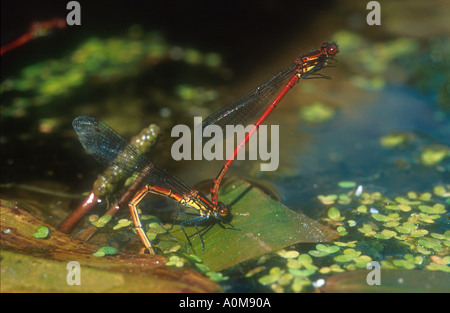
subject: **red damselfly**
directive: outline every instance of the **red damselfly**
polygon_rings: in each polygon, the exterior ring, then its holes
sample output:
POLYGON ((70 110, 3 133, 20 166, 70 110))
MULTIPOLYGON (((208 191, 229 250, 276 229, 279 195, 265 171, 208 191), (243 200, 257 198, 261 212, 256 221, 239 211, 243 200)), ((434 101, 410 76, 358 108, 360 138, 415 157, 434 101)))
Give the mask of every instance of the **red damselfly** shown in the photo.
POLYGON ((337 44, 324 41, 319 49, 310 52, 299 57, 289 66, 250 92, 221 109, 205 119, 201 126, 204 128, 209 125, 218 125, 223 129, 228 125, 246 125, 259 118, 250 130, 236 148, 214 180, 211 189, 211 200, 214 206, 218 206, 218 192, 221 181, 234 160, 243 147, 246 145, 250 138, 283 98, 289 90, 297 84, 300 79, 325 78, 330 78, 318 72, 322 69, 330 66, 330 61, 336 61, 334 57, 338 51, 337 44), (279 91, 282 86, 284 87, 279 91))
POLYGON ((230 209, 220 202, 216 206, 204 195, 191 187, 165 169, 149 160, 138 148, 127 141, 105 123, 95 118, 87 116, 81 116, 74 119, 72 124, 86 152, 94 156, 97 161, 108 167, 116 167, 131 176, 138 175, 133 185, 138 186, 138 191, 129 204, 129 208, 136 231, 141 241, 151 254, 154 254, 154 249, 144 230, 138 214, 137 207, 144 197, 149 193, 165 196, 176 201, 181 205, 195 209, 198 213, 198 217, 179 223, 190 244, 189 237, 184 229, 185 225, 194 224, 204 247, 204 242, 197 225, 211 219, 228 224, 231 217, 230 209))

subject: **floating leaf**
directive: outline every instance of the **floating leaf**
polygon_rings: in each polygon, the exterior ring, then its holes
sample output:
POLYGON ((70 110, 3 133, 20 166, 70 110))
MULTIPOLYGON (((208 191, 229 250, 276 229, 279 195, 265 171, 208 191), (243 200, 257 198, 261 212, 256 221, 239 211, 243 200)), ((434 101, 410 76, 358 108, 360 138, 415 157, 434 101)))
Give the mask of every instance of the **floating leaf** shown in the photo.
POLYGON ((300 260, 296 259, 288 259, 287 266, 289 268, 298 269, 302 266, 302 262, 300 260))
POLYGON ((315 102, 302 108, 300 112, 300 116, 305 120, 312 123, 319 123, 330 119, 334 117, 335 113, 335 111, 333 108, 326 105, 320 102, 315 102))
POLYGON ((366 236, 370 236, 375 234, 374 230, 372 226, 373 225, 365 224, 362 226, 364 227, 358 228, 358 232, 359 230, 360 232, 365 234, 366 236))
POLYGON ((282 274, 278 280, 278 284, 281 286, 285 286, 289 285, 292 280, 294 277, 295 276, 290 273, 284 273, 286 274, 282 274))
POLYGON ((414 224, 409 222, 404 222, 400 227, 400 225, 394 228, 399 232, 404 234, 408 234, 410 233, 417 228, 414 224))
POLYGON ((338 246, 349 247, 355 247, 357 243, 357 241, 345 242, 341 242, 335 241, 334 244, 338 246))
POLYGON ((367 206, 365 205, 361 205, 357 207, 357 212, 362 213, 367 213, 368 211, 367 206))
POLYGON ((412 209, 410 205, 405 204, 401 204, 399 205, 398 206, 399 210, 403 211, 404 212, 408 212, 412 210, 410 209, 412 209))
POLYGON ((295 292, 301 292, 304 288, 305 287, 311 285, 311 284, 310 280, 303 277, 295 277, 291 286, 292 290, 295 292))
POLYGON ((426 266, 426 270, 427 269, 431 271, 440 271, 448 273, 450 273, 450 266, 442 264, 431 263, 426 266))
POLYGON ((390 220, 387 216, 377 213, 373 213, 375 214, 371 214, 371 215, 374 219, 378 221, 385 222, 390 221, 390 220))
POLYGON ((323 195, 319 195, 318 198, 323 204, 328 205, 332 204, 337 200, 338 196, 336 195, 329 195, 325 196, 323 195))
POLYGON ((117 253, 117 249, 113 247, 109 247, 105 246, 107 247, 103 247, 97 250, 93 255, 97 257, 102 257, 108 255, 113 255, 117 253))
POLYGON ((411 231, 410 235, 415 238, 418 237, 422 237, 428 234, 428 231, 424 229, 417 229, 412 231, 411 231))
POLYGON ((416 267, 414 263, 407 260, 393 260, 392 263, 396 266, 400 268, 410 269, 414 269, 416 267))
POLYGON ((396 236, 398 234, 394 231, 389 230, 385 229, 384 229, 381 233, 377 233, 377 234, 373 236, 378 239, 389 239, 396 236))
POLYGON ((429 223, 434 223, 434 220, 440 218, 440 215, 430 215, 422 213, 419 213, 419 218, 422 222, 429 223))
POLYGON ((113 228, 113 230, 115 230, 126 227, 127 227, 134 223, 130 220, 126 219, 122 219, 118 221, 117 226, 116 224, 113 228))
POLYGON ((92 223, 95 227, 100 228, 104 227, 112 218, 112 216, 110 215, 104 215, 97 220, 92 222, 92 223))
POLYGON ((328 211, 328 216, 331 220, 336 221, 340 221, 344 219, 344 217, 341 217, 340 212, 336 207, 331 207, 328 211))
POLYGON ((426 201, 430 201, 432 198, 432 194, 428 192, 424 192, 426 193, 422 193, 419 198, 421 200, 426 201))
POLYGON ((358 257, 361 255, 361 252, 351 248, 349 248, 344 250, 342 255, 339 255, 333 258, 334 260, 338 262, 345 263, 349 262, 358 257))
POLYGON ((286 258, 290 259, 295 258, 299 256, 299 252, 294 250, 288 251, 283 250, 278 253, 278 254, 284 258, 286 258))
POLYGON ((345 263, 349 262, 353 260, 353 257, 349 255, 337 255, 339 256, 335 256, 333 259, 337 262, 345 263))
POLYGON ((296 269, 289 269, 289 273, 290 273, 295 276, 306 277, 311 275, 315 273, 315 270, 313 269, 302 269, 304 270, 296 269))
POLYGON ((350 189, 356 187, 356 183, 351 181, 340 181, 342 182, 338 182, 338 186, 342 188, 348 188, 350 189))
POLYGON ((422 238, 418 240, 418 242, 419 244, 426 248, 435 250, 437 252, 442 252, 443 250, 443 248, 441 243, 438 239, 430 238, 422 238))
POLYGON ((448 197, 450 196, 450 192, 447 192, 444 186, 440 185, 439 186, 435 186, 433 189, 433 193, 438 196, 443 197, 448 197))
POLYGON ((450 149, 448 146, 440 145, 427 145, 429 146, 425 146, 422 152, 420 157, 422 164, 426 165, 427 166, 433 166, 437 164, 450 155, 450 149))
POLYGON ((339 251, 341 249, 337 246, 329 246, 321 244, 316 245, 316 247, 317 251, 327 252, 329 254, 335 253, 339 251))
POLYGON ((308 253, 313 256, 316 257, 323 257, 329 255, 329 253, 322 251, 312 250, 311 249, 308 253))
POLYGON ((380 138, 380 143, 383 147, 388 148, 393 148, 405 145, 414 140, 414 135, 406 132, 394 131, 380 138))
POLYGON ((228 276, 224 276, 222 273, 218 272, 210 271, 212 272, 207 272, 206 274, 211 280, 215 282, 219 282, 224 281, 229 279, 229 277, 228 276))
POLYGON ((36 231, 33 235, 34 238, 39 239, 44 239, 48 237, 49 233, 50 232, 48 227, 42 225, 38 227, 37 227, 36 231))
POLYGON ((431 206, 424 205, 420 205, 419 208, 422 212, 429 214, 442 214, 446 212, 445 206, 443 204, 437 203, 436 204, 431 207, 431 206))

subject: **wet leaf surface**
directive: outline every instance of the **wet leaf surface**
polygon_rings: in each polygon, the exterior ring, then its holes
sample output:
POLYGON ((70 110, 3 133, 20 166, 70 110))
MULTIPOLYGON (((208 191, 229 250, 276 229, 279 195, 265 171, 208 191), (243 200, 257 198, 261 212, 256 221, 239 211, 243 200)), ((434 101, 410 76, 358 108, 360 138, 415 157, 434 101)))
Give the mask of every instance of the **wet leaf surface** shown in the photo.
POLYGON ((1 212, 1 292, 8 292, 211 292, 220 291, 220 287, 195 271, 188 269, 174 269, 163 265, 168 260, 163 256, 123 254, 119 253, 98 258, 92 255, 100 248, 75 239, 60 232, 53 227, 35 218, 12 202, 2 201, 0 206, 1 212), (81 285, 68 285, 67 280, 67 262, 75 261, 80 264, 81 285), (43 239, 37 239, 32 236, 39 226, 46 226, 49 230, 49 235, 43 239))
MULTIPOLYGON (((192 235, 191 240, 194 251, 211 270, 218 271, 247 260, 287 246, 299 243, 327 242, 337 238, 337 232, 303 215, 293 211, 282 205, 245 181, 233 179, 222 186, 221 201, 231 205, 233 217, 231 224, 233 228, 226 224, 221 225, 215 224, 203 234, 206 249, 202 249, 201 241, 193 226, 185 228, 188 235, 192 235)), ((182 240, 186 240, 184 235, 179 226, 175 226, 172 235, 182 240)))

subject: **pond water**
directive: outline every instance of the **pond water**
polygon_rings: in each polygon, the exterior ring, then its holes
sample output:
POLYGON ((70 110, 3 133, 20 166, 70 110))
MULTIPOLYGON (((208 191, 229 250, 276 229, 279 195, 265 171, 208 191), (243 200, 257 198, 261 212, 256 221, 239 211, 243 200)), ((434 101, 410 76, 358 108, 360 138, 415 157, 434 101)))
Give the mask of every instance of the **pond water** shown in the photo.
MULTIPOLYGON (((205 27, 200 21, 176 32, 161 19, 159 28, 144 19, 145 14, 128 12, 126 20, 109 30, 94 25, 92 16, 86 18, 88 31, 54 30, 2 55, 1 108, 1 174, 2 200, 2 208, 10 219, 2 224, 2 245, 6 291, 71 291, 58 283, 40 288, 35 286, 40 276, 23 286, 14 281, 15 264, 50 260, 56 270, 66 260, 61 253, 50 254, 60 237, 52 238, 58 227, 82 201, 102 167, 84 152, 71 126, 72 119, 80 115, 91 115, 102 119, 128 139, 153 122, 161 127, 160 141, 151 152, 151 158, 192 185, 206 180, 208 188, 224 161, 174 161, 169 153, 174 140, 169 131, 177 124, 192 125, 193 116, 207 115, 261 83, 296 57, 297 52, 317 48, 323 39, 338 41, 337 65, 323 71, 333 79, 302 80, 286 97, 267 120, 268 124, 280 126, 279 150, 279 169, 271 172, 260 172, 260 161, 237 161, 225 178, 241 178, 265 191, 253 194, 241 180, 235 184, 251 197, 243 201, 247 206, 258 201, 276 206, 275 212, 301 213, 311 219, 299 219, 312 228, 314 221, 326 226, 336 237, 328 243, 294 240, 288 244, 276 243, 273 248, 260 243, 267 253, 255 252, 254 258, 232 255, 227 257, 240 261, 217 269, 208 265, 208 252, 203 261, 178 239, 168 240, 164 223, 176 205, 159 198, 142 205, 143 215, 153 239, 158 238, 160 255, 154 258, 137 257, 140 245, 127 212, 102 220, 106 207, 99 206, 81 218, 81 222, 67 232, 82 243, 64 239, 61 244, 80 256, 90 269, 106 268, 114 286, 126 285, 126 291, 139 291, 140 284, 126 284, 141 275, 157 286, 164 284, 169 292, 192 287, 191 291, 265 291, 282 292, 341 291, 347 288, 341 279, 356 280, 356 291, 371 291, 354 272, 365 269, 370 261, 380 262, 383 269, 394 270, 387 276, 434 281, 433 291, 448 291, 450 233, 448 208, 450 204, 450 118, 448 74, 450 70, 448 30, 437 26, 429 37, 400 32, 393 21, 380 31, 361 27, 365 11, 352 5, 331 7, 318 5, 308 9, 317 17, 317 22, 306 18, 298 23, 311 31, 307 39, 293 28, 279 36, 281 26, 263 34, 257 32, 266 25, 261 17, 251 30, 260 45, 252 45, 246 34, 227 44, 241 24, 226 30, 221 26, 227 14, 220 14, 215 27, 221 39, 215 39, 213 30, 204 31, 205 38, 185 38, 186 33, 196 34, 205 27), (132 270, 135 276, 120 276, 127 268, 117 253, 148 265, 144 271, 138 263, 132 270), (23 220, 31 223, 20 226, 29 233, 22 247, 13 231, 16 224, 23 220), (152 266, 163 266, 166 280, 162 284, 152 272, 152 266), (172 285, 178 267, 194 269, 172 285), (31 217, 22 220, 13 207, 23 209, 31 217), (149 207, 157 207, 162 213, 149 212, 149 207), (345 20, 336 16, 336 12, 344 12, 345 20), (53 227, 50 232, 40 223, 53 227), (114 265, 125 266, 117 272, 114 265), (52 44, 64 47, 52 50, 52 44), (440 280, 433 274, 442 273, 440 280)), ((275 5, 260 9, 278 22, 282 21, 288 13, 275 5)), ((208 235, 219 251, 225 243, 213 237, 221 231, 216 226, 208 235)), ((243 221, 242 226, 262 232, 269 229, 256 229, 265 217, 256 217, 254 227, 243 221)), ((424 291, 412 283, 410 289, 389 284, 396 291, 424 291)), ((249 214, 237 204, 238 220, 249 214)), ((233 194, 233 187, 224 187, 224 198, 233 194)), ((162 5, 160 9, 169 15, 173 8, 162 5)), ((8 38, 14 37, 14 28, 8 28, 8 38)), ((410 13, 421 11, 414 3, 410 13)), ((113 200, 111 195, 103 204, 113 200)))

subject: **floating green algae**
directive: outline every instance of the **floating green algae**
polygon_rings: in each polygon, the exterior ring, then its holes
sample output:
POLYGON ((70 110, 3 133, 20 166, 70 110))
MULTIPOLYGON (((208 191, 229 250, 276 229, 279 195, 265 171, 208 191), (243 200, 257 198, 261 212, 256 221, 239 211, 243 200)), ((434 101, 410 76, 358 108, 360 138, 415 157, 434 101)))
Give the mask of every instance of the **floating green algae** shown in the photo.
POLYGON ((422 151, 420 157, 421 163, 426 166, 433 166, 439 163, 443 160, 448 157, 450 157, 450 147, 443 145, 428 145, 424 147, 423 146, 422 151))
POLYGON ((335 109, 332 108, 326 105, 321 102, 315 102, 310 105, 303 107, 300 111, 300 117, 304 120, 308 122, 314 123, 318 123, 326 121, 332 119, 335 115, 336 114, 335 109))
POLYGON ((383 147, 388 148, 392 148, 403 147, 415 140, 415 136, 413 134, 406 132, 398 131, 394 131, 385 135, 380 138, 380 143, 383 147))
MULTIPOLYGON (((25 67, 17 77, 8 78, 2 81, 0 87, 2 97, 15 93, 15 97, 7 98, 2 105, 2 118, 25 116, 30 108, 49 104, 56 100, 66 99, 76 94, 80 87, 105 85, 122 80, 126 78, 135 77, 163 62, 172 61, 182 61, 192 66, 203 66, 213 69, 221 68, 222 60, 218 54, 199 51, 191 48, 185 48, 169 44, 162 35, 157 32, 144 32, 138 25, 132 25, 125 36, 116 38, 89 38, 77 47, 73 52, 58 59, 45 60, 25 67)), ((208 99, 216 95, 206 92, 205 94, 208 99)))

